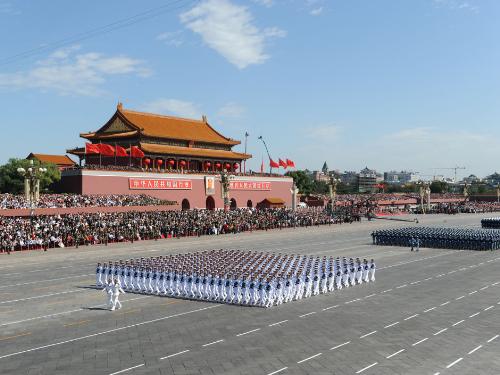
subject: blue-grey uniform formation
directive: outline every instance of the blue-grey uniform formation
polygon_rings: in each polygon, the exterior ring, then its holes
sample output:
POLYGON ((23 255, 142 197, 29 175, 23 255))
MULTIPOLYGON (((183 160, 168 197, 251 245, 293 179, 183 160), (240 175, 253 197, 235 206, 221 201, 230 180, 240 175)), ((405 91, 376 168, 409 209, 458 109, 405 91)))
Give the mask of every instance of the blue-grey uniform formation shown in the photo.
POLYGON ((136 259, 116 262, 98 263, 96 270, 96 286, 103 287, 111 277, 117 279, 123 289, 129 292, 152 294, 172 297, 251 306, 268 307, 321 294, 329 293, 344 288, 375 281, 376 265, 374 261, 354 259, 283 254, 278 253, 226 250, 221 249, 201 252, 136 259))
POLYGON ((411 247, 416 246, 420 247, 453 249, 468 250, 496 250, 500 248, 500 230, 474 229, 451 228, 414 227, 404 228, 380 230, 372 232, 373 243, 377 245, 411 247))
POLYGON ((482 228, 491 228, 500 229, 500 217, 493 217, 489 218, 485 218, 481 220, 481 224, 482 228))

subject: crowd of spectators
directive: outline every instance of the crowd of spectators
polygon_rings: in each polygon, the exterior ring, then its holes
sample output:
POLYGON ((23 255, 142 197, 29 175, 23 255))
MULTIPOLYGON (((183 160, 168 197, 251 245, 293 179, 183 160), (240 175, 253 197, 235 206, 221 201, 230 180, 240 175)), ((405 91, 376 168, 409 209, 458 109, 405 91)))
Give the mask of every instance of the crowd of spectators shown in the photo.
MULTIPOLYGON (((127 206, 174 205, 176 202, 167 201, 146 195, 87 195, 65 194, 41 194, 38 202, 36 208, 58 208, 81 207, 104 207, 127 206)), ((17 209, 30 208, 28 203, 23 195, 4 194, 0 194, 0 209, 17 209)))
POLYGON ((300 209, 296 211, 284 209, 239 209, 228 211, 193 210, 185 211, 128 212, 120 213, 76 214, 49 216, 36 216, 32 218, 14 217, 0 217, 0 251, 102 244, 113 242, 182 237, 189 236, 214 235, 259 230, 280 229, 290 227, 305 227, 332 224, 336 221, 323 209, 300 209))

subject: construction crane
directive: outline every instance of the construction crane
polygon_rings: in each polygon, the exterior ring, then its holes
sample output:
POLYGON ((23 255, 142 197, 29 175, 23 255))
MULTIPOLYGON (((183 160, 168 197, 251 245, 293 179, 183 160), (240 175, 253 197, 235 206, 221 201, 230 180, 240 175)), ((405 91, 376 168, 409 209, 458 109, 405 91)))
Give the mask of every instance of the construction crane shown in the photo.
POLYGON ((434 170, 454 170, 454 183, 457 183, 457 170, 462 169, 460 170, 464 170, 466 169, 465 167, 455 166, 456 167, 440 168, 431 168, 434 170))

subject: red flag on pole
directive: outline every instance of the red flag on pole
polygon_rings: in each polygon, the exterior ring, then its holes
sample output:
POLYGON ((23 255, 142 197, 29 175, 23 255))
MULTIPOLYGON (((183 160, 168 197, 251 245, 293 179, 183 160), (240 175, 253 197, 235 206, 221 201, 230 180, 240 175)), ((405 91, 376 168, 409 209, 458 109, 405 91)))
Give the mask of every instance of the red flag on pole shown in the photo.
POLYGON ((291 168, 295 168, 295 164, 292 160, 288 159, 286 159, 286 162, 287 166, 291 168))
POLYGON ((270 158, 269 166, 272 168, 279 168, 280 165, 272 159, 270 158))
POLYGON ((100 144, 96 145, 98 146, 100 153, 104 156, 115 156, 115 149, 113 146, 106 144, 100 144))
POLYGON ((121 157, 125 157, 130 156, 127 153, 126 149, 121 146, 118 145, 115 147, 116 151, 116 156, 121 157))
POLYGON ((85 146, 85 154, 99 154, 100 152, 99 145, 97 144, 86 143, 85 146))
POLYGON ((143 158, 145 155, 143 151, 141 150, 136 146, 132 146, 130 149, 130 153, 132 157, 137 158, 143 158))
POLYGON ((280 158, 279 159, 279 166, 283 167, 285 169, 287 168, 287 164, 280 158))

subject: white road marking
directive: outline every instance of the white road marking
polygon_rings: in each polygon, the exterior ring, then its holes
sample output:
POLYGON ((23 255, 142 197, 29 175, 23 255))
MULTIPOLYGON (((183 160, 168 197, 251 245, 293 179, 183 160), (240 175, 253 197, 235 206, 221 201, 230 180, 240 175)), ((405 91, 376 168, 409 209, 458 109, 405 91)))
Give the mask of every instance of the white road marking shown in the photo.
POLYGON ((488 284, 487 286, 485 286, 479 289, 480 290, 484 290, 490 287, 489 286, 488 284))
POLYGON ((475 313, 469 316, 469 318, 472 318, 480 314, 480 312, 476 312, 478 313, 475 313))
POLYGON ((447 301, 441 304, 440 305, 440 306, 444 306, 450 303, 450 301, 447 301))
POLYGON ((266 375, 273 375, 283 371, 287 369, 288 369, 288 367, 284 367, 276 371, 272 372, 266 375))
POLYGON ((322 311, 324 311, 334 308, 338 307, 340 305, 333 305, 335 306, 326 307, 328 308, 323 308, 322 311))
POLYGON ((468 294, 471 295, 477 293, 477 290, 473 291, 468 294))
POLYGON ((432 278, 434 277, 429 277, 425 279, 423 280, 426 281, 433 279, 432 278))
POLYGON ((143 364, 142 364, 125 369, 109 374, 111 375, 115 375, 129 371, 140 367, 145 366, 144 362, 143 364))
POLYGON ((459 300, 465 298, 465 295, 463 295, 461 296, 456 298, 456 300, 459 300))
POLYGON ((453 326, 459 325, 460 324, 464 322, 464 320, 461 320, 457 322, 452 325, 453 326))
POLYGON ((8 358, 22 354, 36 351, 69 343, 84 340, 93 337, 104 335, 111 333, 116 332, 135 327, 153 323, 169 319, 175 317, 186 315, 214 308, 220 307, 223 305, 216 305, 212 306, 175 314, 164 317, 158 318, 151 320, 129 325, 108 330, 75 338, 67 340, 57 342, 29 349, 0 356, 0 359, 8 358))
POLYGON ((404 285, 397 286, 396 289, 403 288, 408 286, 408 284, 402 284, 404 285))
POLYGON ((389 359, 395 356, 404 351, 406 350, 404 349, 402 349, 386 357, 386 359, 389 359))
POLYGON ((213 345, 224 341, 225 340, 222 339, 212 342, 202 345, 202 347, 205 347, 213 345))
POLYGON ((473 353, 483 347, 481 346, 483 345, 480 345, 478 346, 472 350, 467 353, 469 355, 473 353))
POLYGON ((418 316, 420 315, 418 314, 419 313, 415 314, 404 319, 406 321, 418 316))
POLYGON ((373 294, 363 297, 366 299, 374 296, 377 294, 373 294))
MULTIPOLYGON (((29 321, 35 320, 52 317, 60 315, 69 314, 71 313, 85 310, 85 308, 78 308, 80 309, 76 309, 62 312, 40 316, 17 321, 9 322, 1 324, 0 323, 0 327, 2 326, 14 324, 23 323, 29 321)), ((151 296, 142 296, 140 297, 124 300, 124 302, 127 302, 150 297, 151 296)), ((101 304, 99 305, 91 306, 90 308, 104 307, 107 304, 101 304)))
POLYGON ((34 299, 38 299, 52 296, 66 294, 79 292, 88 291, 88 290, 77 289, 75 290, 67 291, 54 293, 37 296, 29 297, 20 299, 4 301, 1 301, 0 304, 5 304, 9 303, 20 302, 34 299))
POLYGON ((495 307, 492 305, 484 309, 484 311, 487 311, 495 307))
POLYGON ((297 364, 300 364, 314 358, 319 356, 323 354, 322 353, 318 353, 314 355, 310 357, 309 357, 297 362, 297 364))
POLYGON ((433 307, 423 311, 425 312, 423 313, 426 313, 435 309, 436 309, 436 306, 433 307))
POLYGON ((311 313, 307 313, 299 316, 301 318, 314 314, 316 314, 316 312, 309 312, 311 313))
POLYGON ((414 285, 419 283, 422 281, 418 280, 420 281, 416 281, 409 283, 412 285, 414 285))
POLYGON ((189 350, 185 350, 180 352, 179 352, 163 357, 160 358, 160 360, 162 360, 177 356, 183 354, 187 352, 189 352, 189 350))
POLYGON ((435 333, 434 332, 434 336, 436 336, 442 333, 443 332, 447 331, 448 329, 449 328, 446 328, 442 329, 439 331, 435 333))
POLYGON ((422 339, 412 344, 412 346, 415 346, 421 343, 426 341, 427 340, 429 339, 427 338, 423 338, 425 339, 422 339))
POLYGON ((494 340, 499 337, 499 335, 495 335, 495 336, 488 340, 487 343, 489 343, 493 341, 494 340))
POLYGON ((394 289, 387 289, 389 290, 385 290, 380 293, 384 293, 392 291, 394 289))
POLYGON ((79 278, 83 277, 94 276, 94 273, 90 274, 80 275, 73 276, 70 276, 61 278, 49 279, 35 281, 22 283, 7 285, 0 286, 0 289, 13 287, 33 284, 37 284, 42 282, 55 281, 70 279, 75 278, 79 278))
POLYGON ((400 323, 399 321, 397 322, 395 322, 391 324, 384 326, 384 329, 391 327, 400 323))
POLYGON ((346 345, 350 343, 352 341, 349 341, 345 342, 329 349, 330 350, 334 350, 346 345))
POLYGON ((456 272, 457 272, 457 270, 453 270, 453 271, 448 272, 448 274, 452 274, 456 272))
POLYGON ((356 374, 362 373, 364 371, 378 364, 378 362, 374 362, 374 363, 362 369, 357 371, 356 374))
POLYGON ((438 278, 445 276, 443 275, 445 274, 440 274, 434 277, 438 278))
POLYGON ((363 338, 367 337, 377 332, 376 330, 374 331, 373 331, 367 334, 360 336, 360 339, 363 338))
POLYGON ((270 327, 281 324, 287 322, 288 322, 288 320, 285 320, 271 324, 267 325, 270 327))
POLYGON ((490 285, 495 286, 500 283, 500 282, 496 282, 490 285))
POLYGON ((453 366, 458 363, 462 360, 463 360, 463 357, 461 357, 459 358, 445 367, 448 369, 451 368, 453 366))
POLYGON ((238 337, 246 335, 260 330, 262 328, 258 328, 256 329, 242 333, 235 335, 238 337))

